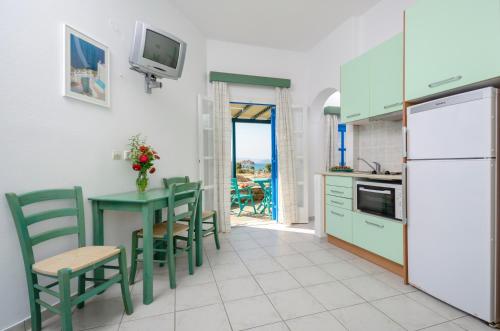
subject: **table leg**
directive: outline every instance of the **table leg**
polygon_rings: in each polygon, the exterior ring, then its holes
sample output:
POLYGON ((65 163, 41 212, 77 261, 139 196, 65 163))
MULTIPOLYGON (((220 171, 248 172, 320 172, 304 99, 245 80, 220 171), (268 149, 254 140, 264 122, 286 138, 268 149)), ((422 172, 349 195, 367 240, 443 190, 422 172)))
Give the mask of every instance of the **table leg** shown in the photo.
MULTIPOLYGON (((92 206, 93 228, 93 245, 98 246, 102 246, 104 243, 104 239, 103 216, 103 210, 99 208, 99 203, 96 201, 92 201, 92 206)), ((98 268, 94 270, 94 278, 99 279, 104 279, 104 268, 98 268)), ((98 282, 94 282, 96 286, 100 284, 98 282)))
POLYGON ((196 266, 201 266, 203 263, 203 234, 202 219, 203 203, 202 198, 203 194, 203 190, 200 192, 196 215, 195 233, 196 249, 196 266))
POLYGON ((154 214, 152 208, 148 205, 142 206, 143 232, 143 303, 147 305, 153 301, 153 230, 154 214))
MULTIPOLYGON (((162 209, 159 209, 154 211, 154 223, 157 224, 162 222, 162 209)), ((154 259, 157 260, 163 260, 167 257, 164 253, 158 252, 154 254, 154 259)), ((162 249, 166 248, 166 247, 163 241, 158 241, 154 242, 154 247, 157 248, 162 249)), ((160 267, 164 267, 164 263, 160 263, 160 267)))

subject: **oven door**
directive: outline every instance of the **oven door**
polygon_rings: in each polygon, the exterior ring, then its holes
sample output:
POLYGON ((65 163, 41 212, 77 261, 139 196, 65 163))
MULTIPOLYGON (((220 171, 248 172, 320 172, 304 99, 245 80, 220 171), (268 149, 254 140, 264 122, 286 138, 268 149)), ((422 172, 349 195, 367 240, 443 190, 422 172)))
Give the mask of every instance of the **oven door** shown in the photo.
POLYGON ((357 183, 357 209, 364 212, 384 217, 392 218, 396 218, 396 207, 395 188, 389 187, 378 186, 375 184, 363 184, 357 183))

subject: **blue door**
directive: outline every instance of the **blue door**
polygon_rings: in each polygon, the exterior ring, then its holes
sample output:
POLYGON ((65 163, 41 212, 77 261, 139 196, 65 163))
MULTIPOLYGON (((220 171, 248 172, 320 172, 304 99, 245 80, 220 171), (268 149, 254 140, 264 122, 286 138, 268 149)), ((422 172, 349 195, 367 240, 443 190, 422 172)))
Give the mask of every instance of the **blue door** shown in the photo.
POLYGON ((272 194, 272 219, 276 221, 278 220, 278 161, 277 152, 278 154, 276 139, 276 108, 274 105, 271 111, 271 143, 272 145, 271 149, 272 153, 272 168, 271 172, 272 194))

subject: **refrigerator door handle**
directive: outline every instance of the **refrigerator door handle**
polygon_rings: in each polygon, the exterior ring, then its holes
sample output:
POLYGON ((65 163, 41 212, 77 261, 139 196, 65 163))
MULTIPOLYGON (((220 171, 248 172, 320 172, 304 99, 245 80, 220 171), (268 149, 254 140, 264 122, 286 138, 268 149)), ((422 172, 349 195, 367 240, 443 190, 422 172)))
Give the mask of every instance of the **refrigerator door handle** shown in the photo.
POLYGON ((407 224, 407 163, 403 163, 402 170, 402 217, 402 221, 407 224))
POLYGON ((404 158, 407 157, 407 132, 408 130, 406 126, 404 126, 402 130, 402 140, 403 152, 403 156, 404 158))

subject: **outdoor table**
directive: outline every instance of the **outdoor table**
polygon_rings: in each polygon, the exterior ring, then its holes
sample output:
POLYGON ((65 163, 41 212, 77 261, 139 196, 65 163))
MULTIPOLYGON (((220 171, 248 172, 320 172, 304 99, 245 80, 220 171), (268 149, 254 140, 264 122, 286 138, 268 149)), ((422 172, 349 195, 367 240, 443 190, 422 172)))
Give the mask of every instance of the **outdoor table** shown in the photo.
MULTIPOLYGON (((165 188, 152 189, 142 193, 136 192, 128 192, 88 198, 92 203, 93 225, 93 245, 104 245, 104 238, 103 215, 105 210, 110 211, 122 211, 137 212, 141 213, 143 226, 143 304, 150 304, 153 300, 153 223, 162 221, 162 208, 168 208, 168 203, 169 189, 165 188)), ((196 253, 196 265, 201 266, 203 262, 202 223, 202 193, 200 192, 196 216, 195 231, 196 253)), ((104 278, 104 269, 100 268, 95 271, 95 278, 100 279, 104 278)))
POLYGON ((268 209, 270 215, 271 213, 272 196, 271 185, 271 178, 254 178, 252 181, 258 184, 261 188, 264 193, 264 197, 263 199, 257 208, 261 214, 265 213, 266 209, 268 209), (266 184, 269 184, 269 187, 266 187, 266 184))

